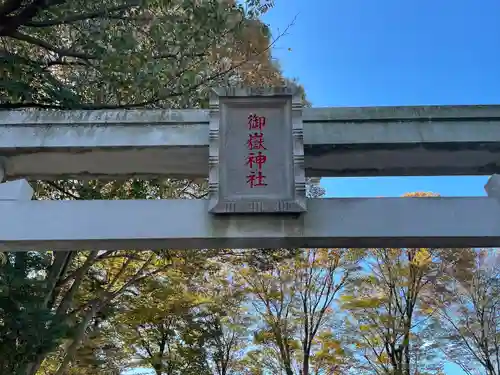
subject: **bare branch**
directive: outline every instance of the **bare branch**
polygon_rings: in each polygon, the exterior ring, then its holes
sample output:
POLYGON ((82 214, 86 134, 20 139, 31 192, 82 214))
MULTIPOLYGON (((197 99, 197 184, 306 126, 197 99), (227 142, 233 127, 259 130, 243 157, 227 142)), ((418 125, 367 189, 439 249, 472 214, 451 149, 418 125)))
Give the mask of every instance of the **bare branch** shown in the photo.
POLYGON ((6 110, 19 109, 28 108, 51 109, 56 109, 60 110, 67 109, 75 109, 74 107, 70 108, 63 105, 55 104, 46 104, 34 102, 25 102, 19 103, 7 102, 3 102, 5 103, 0 103, 0 110, 6 110))
POLYGON ((82 14, 77 13, 68 16, 64 18, 42 21, 34 21, 26 22, 23 26, 36 27, 47 27, 68 24, 80 21, 101 18, 105 18, 110 15, 110 13, 123 11, 140 5, 139 1, 136 0, 122 5, 82 14))
POLYGON ((57 60, 50 61, 46 64, 46 68, 54 66, 89 66, 89 64, 85 62, 79 61, 66 61, 61 59, 57 59, 57 60))
POLYGON ((45 41, 29 35, 17 31, 13 31, 9 36, 15 39, 29 43, 38 46, 62 56, 72 57, 84 59, 84 60, 97 59, 96 56, 84 53, 66 49, 59 48, 45 41))
POLYGON ((60 192, 76 200, 78 200, 82 199, 82 198, 67 191, 57 184, 51 181, 46 181, 45 183, 50 186, 54 188, 60 192))

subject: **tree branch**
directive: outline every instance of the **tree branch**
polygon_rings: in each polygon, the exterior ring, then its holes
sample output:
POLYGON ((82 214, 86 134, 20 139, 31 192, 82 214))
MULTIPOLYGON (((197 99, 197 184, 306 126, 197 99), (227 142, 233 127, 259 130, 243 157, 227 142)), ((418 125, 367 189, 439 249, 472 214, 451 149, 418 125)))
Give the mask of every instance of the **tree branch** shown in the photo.
POLYGON ((76 13, 63 18, 43 21, 34 21, 26 22, 23 26, 36 27, 47 27, 67 24, 85 20, 95 19, 100 18, 104 18, 109 15, 109 13, 117 12, 126 10, 140 5, 140 1, 132 1, 128 3, 121 5, 92 12, 82 14, 76 13))
POLYGON ((48 8, 53 5, 65 3, 65 0, 35 0, 29 4, 15 16, 7 16, 15 10, 19 9, 21 1, 17 1, 13 0, 6 4, 2 10, 7 13, 0 13, 0 36, 8 36, 17 31, 18 28, 28 22, 37 15, 40 11, 48 8), (8 11, 13 8, 14 10, 8 11))
MULTIPOLYGON (((185 58, 187 56, 183 56, 180 52, 176 54, 168 53, 163 53, 157 54, 152 56, 153 59, 164 59, 168 58, 177 59, 185 58)), ((190 55, 187 57, 205 57, 206 55, 206 53, 198 53, 190 55)))
POLYGON ((22 33, 18 31, 14 31, 8 35, 9 37, 35 45, 43 48, 47 50, 55 53, 61 56, 80 58, 85 60, 96 59, 98 58, 96 56, 83 53, 66 49, 59 48, 45 41, 29 35, 22 33))
POLYGON ((48 104, 33 102, 25 102, 19 103, 7 102, 3 102, 5 103, 0 103, 0 110, 11 110, 28 108, 49 109, 55 109, 59 110, 70 109, 75 109, 74 105, 72 108, 66 106, 57 104, 48 104))
POLYGON ((22 3, 22 0, 6 0, 2 6, 0 6, 0 19, 5 17, 9 15, 11 13, 17 10, 21 7, 22 3))
POLYGON ((56 310, 56 317, 63 317, 71 306, 73 302, 74 297, 84 278, 90 268, 95 262, 95 260, 98 255, 98 251, 94 250, 89 254, 84 263, 77 271, 75 274, 74 280, 70 288, 66 293, 62 299, 59 306, 56 310))
POLYGON ((81 61, 65 61, 61 59, 57 59, 57 60, 50 61, 44 66, 47 68, 54 66, 89 66, 89 64, 81 61))
MULTIPOLYGON (((57 184, 51 181, 45 181, 46 184, 54 188, 63 194, 64 194, 76 200, 81 200, 82 198, 74 194, 67 191, 57 184)), ((1 103, 0 105, 1 107, 1 103)))
MULTIPOLYGON (((138 103, 133 103, 121 105, 118 106, 114 105, 99 106, 99 108, 108 109, 124 109, 131 108, 142 107, 158 103, 162 100, 173 98, 187 94, 239 68, 250 61, 246 59, 222 71, 213 74, 206 79, 199 83, 194 84, 187 88, 187 89, 175 92, 171 92, 162 97, 157 96, 150 99, 150 100, 138 103)), ((272 48, 277 42, 280 38, 286 35, 291 26, 293 26, 295 19, 285 28, 285 30, 277 37, 264 49, 256 53, 254 57, 259 56, 272 49, 272 48)))
MULTIPOLYGON (((145 107, 157 104, 164 100, 171 99, 188 94, 222 77, 248 63, 248 58, 242 61, 233 65, 226 69, 215 73, 203 80, 179 91, 167 90, 157 93, 147 100, 140 102, 115 105, 83 103, 79 104, 73 102, 70 106, 58 104, 35 103, 31 102, 15 103, 8 102, 4 103, 0 103, 0 109, 40 108, 41 109, 81 109, 87 110, 98 109, 129 109, 145 107)), ((22 40, 39 46, 62 56, 74 57, 89 60, 97 58, 91 55, 74 51, 58 48, 44 41, 16 31, 11 36, 19 40, 22 40)), ((279 36, 274 39, 268 46, 259 52, 256 51, 254 57, 262 55, 271 49, 281 37, 285 35, 294 22, 293 20, 279 36)), ((54 1, 62 1, 60 0, 51 0, 54 1)), ((161 58, 162 54, 157 57, 161 58)))

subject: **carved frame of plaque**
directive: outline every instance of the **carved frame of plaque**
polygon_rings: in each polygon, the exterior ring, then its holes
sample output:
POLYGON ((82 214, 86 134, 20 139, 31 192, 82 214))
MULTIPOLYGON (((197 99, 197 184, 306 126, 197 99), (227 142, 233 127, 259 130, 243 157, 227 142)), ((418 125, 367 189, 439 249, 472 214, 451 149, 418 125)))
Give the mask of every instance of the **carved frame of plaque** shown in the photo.
POLYGON ((210 96, 209 149, 209 212, 215 214, 294 214, 306 212, 306 184, 304 164, 304 148, 302 110, 302 96, 296 87, 292 86, 279 87, 251 88, 234 87, 213 89, 210 96), (224 114, 235 102, 244 104, 258 108, 259 104, 272 107, 273 103, 282 103, 284 116, 288 119, 290 129, 284 142, 288 139, 289 145, 284 146, 290 150, 290 175, 294 185, 290 187, 288 196, 279 199, 273 198, 243 198, 233 199, 225 197, 221 190, 220 179, 224 171, 220 164, 221 152, 223 145, 223 126, 228 126, 227 121, 223 125, 222 120, 224 114))

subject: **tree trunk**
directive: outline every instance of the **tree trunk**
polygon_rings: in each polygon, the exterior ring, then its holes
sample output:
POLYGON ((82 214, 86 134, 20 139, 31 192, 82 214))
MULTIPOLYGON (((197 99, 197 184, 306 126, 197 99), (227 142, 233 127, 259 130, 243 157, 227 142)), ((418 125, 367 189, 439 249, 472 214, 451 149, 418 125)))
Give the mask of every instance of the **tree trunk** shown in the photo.
POLYGON ((34 362, 29 363, 26 369, 25 374, 28 375, 36 375, 36 374, 40 368, 44 360, 46 355, 44 354, 39 354, 34 362))
POLYGON ((83 340, 85 336, 85 331, 88 325, 91 320, 95 315, 99 309, 99 305, 98 301, 95 301, 85 314, 83 319, 80 323, 77 330, 72 342, 67 351, 62 362, 57 371, 54 375, 64 375, 68 366, 73 359, 76 352, 78 348, 83 340))
MULTIPOLYGON (((286 375, 294 375, 291 364, 290 358, 289 356, 285 356, 283 359, 283 364, 285 369, 286 375)), ((289 354, 289 353, 290 352, 286 353, 289 354)))
POLYGON ((304 351, 303 363, 302 368, 302 375, 309 375, 309 370, 310 354, 308 349, 305 353, 304 351))

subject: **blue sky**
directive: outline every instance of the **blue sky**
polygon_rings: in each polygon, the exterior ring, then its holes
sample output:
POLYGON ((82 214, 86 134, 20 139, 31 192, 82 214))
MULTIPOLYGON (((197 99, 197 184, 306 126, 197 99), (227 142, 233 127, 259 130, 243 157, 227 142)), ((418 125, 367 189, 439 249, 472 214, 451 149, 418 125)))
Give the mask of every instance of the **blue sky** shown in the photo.
MULTIPOLYGON (((276 0, 276 7, 263 18, 270 25, 275 37, 294 21, 288 32, 277 42, 272 55, 281 62, 285 76, 296 78, 304 85, 308 97, 314 107, 333 106, 361 106, 447 104, 500 104, 500 0, 467 1, 463 0, 308 0, 276 0)), ((363 178, 323 179, 321 184, 326 188, 328 196, 354 197, 367 196, 399 196, 410 191, 431 191, 446 196, 470 196, 485 195, 483 187, 487 180, 487 176, 475 177, 459 177, 363 178)), ((447 374, 459 375, 464 374, 453 365, 447 365, 447 374)))
MULTIPOLYGON (((413 105, 434 104, 500 104, 500 0, 467 1, 463 0, 383 0, 379 1, 371 0, 276 0, 276 6, 264 18, 276 37, 294 20, 287 33, 276 44, 272 55, 280 61, 286 76, 298 78, 305 88, 308 97, 315 107, 330 106, 413 105)), ((323 184, 329 196, 398 196, 410 191, 433 191, 445 196, 483 195, 487 177, 413 177, 409 178, 367 178, 323 179, 323 184)))

